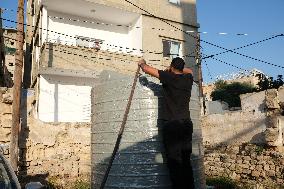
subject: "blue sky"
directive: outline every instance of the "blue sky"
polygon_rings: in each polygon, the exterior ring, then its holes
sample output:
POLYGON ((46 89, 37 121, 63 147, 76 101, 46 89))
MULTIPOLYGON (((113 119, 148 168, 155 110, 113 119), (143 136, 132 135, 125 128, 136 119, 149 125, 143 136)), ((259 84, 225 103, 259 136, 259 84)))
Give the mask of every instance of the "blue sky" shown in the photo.
MULTIPOLYGON (((226 48, 231 49, 238 47, 257 41, 261 40, 274 35, 284 33, 284 24, 283 20, 284 16, 284 0, 197 0, 197 14, 201 32, 209 32, 206 34, 201 34, 201 39, 210 42, 226 48), (244 33, 249 34, 246 36, 238 36, 237 33, 244 33), (229 33, 226 35, 219 35, 220 32, 229 33)), ((284 66, 284 37, 279 37, 269 41, 236 51, 265 61, 284 66)), ((271 66, 263 63, 248 59, 232 53, 227 53, 216 57, 214 57, 229 63, 248 70, 256 68, 271 76, 275 77, 279 74, 283 74, 284 69, 271 66)), ((209 73, 215 78, 219 75, 237 72, 240 70, 211 59, 205 59, 209 69, 207 69, 206 64, 203 64, 203 76, 205 82, 212 82, 209 73)), ((0 7, 17 10, 17 0, 0 0, 0 7)), ((211 55, 222 51, 224 50, 202 43, 203 53, 211 55)), ((16 12, 5 11, 3 17, 16 20, 16 12)), ((3 26, 14 27, 15 25, 5 21, 3 26)))
MULTIPOLYGON (((284 0, 197 0, 198 21, 200 24, 200 32, 209 32, 206 34, 200 34, 202 39, 226 48, 232 49, 238 47, 257 41, 261 40, 274 35, 284 33, 284 24, 283 20, 284 16, 284 0), (247 33, 247 36, 238 36, 237 33, 247 33), (229 33, 226 35, 218 35, 219 32, 229 33)), ((236 51, 274 64, 284 66, 284 37, 279 37, 272 40, 236 51)), ((216 56, 216 58, 248 70, 256 68, 271 76, 275 77, 279 74, 284 74, 284 69, 275 67, 239 56, 232 53, 227 53, 223 55, 216 56)), ((206 59, 206 62, 213 78, 219 75, 237 72, 240 70, 237 69, 211 59, 206 59)), ((205 54, 215 54, 224 50, 201 43, 201 45, 205 54)), ((208 70, 205 64, 203 64, 203 75, 205 83, 211 81, 208 70)))

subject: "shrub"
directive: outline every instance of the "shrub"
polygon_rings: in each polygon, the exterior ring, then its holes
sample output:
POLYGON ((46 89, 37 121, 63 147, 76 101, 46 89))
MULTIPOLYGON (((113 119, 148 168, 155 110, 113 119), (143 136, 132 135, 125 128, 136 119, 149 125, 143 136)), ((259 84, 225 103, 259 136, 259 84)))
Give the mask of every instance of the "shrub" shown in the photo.
POLYGON ((226 177, 217 177, 213 178, 207 178, 206 180, 206 184, 210 186, 214 186, 217 189, 236 189, 238 188, 237 183, 230 178, 226 177))
POLYGON ((241 103, 239 95, 242 94, 253 92, 257 89, 250 84, 246 83, 235 82, 228 84, 224 81, 220 80, 222 81, 218 81, 215 83, 216 89, 211 93, 212 100, 220 100, 228 103, 229 105, 229 107, 240 107, 241 105, 241 103))

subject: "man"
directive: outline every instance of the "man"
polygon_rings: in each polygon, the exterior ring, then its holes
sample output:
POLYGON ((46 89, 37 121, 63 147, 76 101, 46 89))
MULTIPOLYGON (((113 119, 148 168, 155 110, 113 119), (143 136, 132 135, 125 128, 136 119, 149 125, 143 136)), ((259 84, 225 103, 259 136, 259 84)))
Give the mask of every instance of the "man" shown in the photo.
POLYGON ((173 189, 194 189, 194 181, 192 173, 192 169, 190 160, 190 156, 192 151, 192 147, 191 143, 192 139, 193 125, 190 118, 189 105, 193 80, 192 70, 188 68, 184 68, 184 59, 177 57, 172 60, 170 67, 165 70, 158 70, 146 64, 146 61, 143 59, 138 62, 138 64, 142 69, 146 73, 159 79, 162 84, 164 92, 164 115, 166 122, 163 128, 163 139, 166 152, 167 162, 170 173, 173 189))

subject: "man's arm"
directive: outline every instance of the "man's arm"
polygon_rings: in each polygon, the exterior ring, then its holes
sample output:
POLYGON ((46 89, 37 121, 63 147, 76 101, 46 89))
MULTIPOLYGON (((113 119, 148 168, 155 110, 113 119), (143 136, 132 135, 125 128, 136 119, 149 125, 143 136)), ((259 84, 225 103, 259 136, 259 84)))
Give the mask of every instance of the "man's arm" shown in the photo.
POLYGON ((138 63, 138 64, 144 72, 150 75, 159 79, 159 74, 158 69, 157 69, 146 64, 146 61, 143 59, 141 59, 138 63))
POLYGON ((193 72, 192 69, 188 68, 184 68, 183 71, 184 74, 192 74, 193 76, 193 72))

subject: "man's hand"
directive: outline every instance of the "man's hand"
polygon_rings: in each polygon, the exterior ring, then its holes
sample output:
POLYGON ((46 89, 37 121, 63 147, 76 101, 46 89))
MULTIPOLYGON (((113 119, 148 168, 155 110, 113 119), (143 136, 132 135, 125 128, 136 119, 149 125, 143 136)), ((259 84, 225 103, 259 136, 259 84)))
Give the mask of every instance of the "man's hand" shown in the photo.
POLYGON ((171 70, 170 66, 168 67, 163 71, 171 72, 171 70))
POLYGON ((146 61, 143 59, 142 59, 138 61, 138 66, 140 66, 143 70, 144 65, 146 65, 146 61))
POLYGON ((138 66, 140 66, 143 71, 148 74, 157 78, 159 78, 159 74, 157 69, 150 66, 145 63, 147 62, 143 59, 142 59, 138 61, 138 66))

